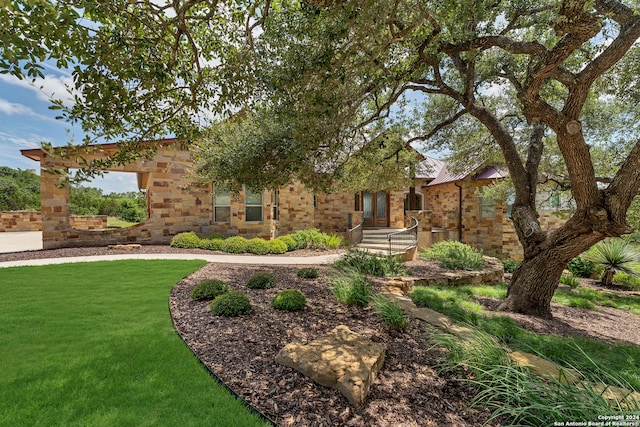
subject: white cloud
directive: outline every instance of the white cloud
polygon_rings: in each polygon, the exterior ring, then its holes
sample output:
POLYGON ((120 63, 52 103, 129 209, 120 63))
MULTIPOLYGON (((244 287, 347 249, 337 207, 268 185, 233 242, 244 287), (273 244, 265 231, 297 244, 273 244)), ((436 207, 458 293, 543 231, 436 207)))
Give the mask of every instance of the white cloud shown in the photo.
POLYGON ((40 147, 42 141, 50 141, 50 139, 41 135, 35 134, 28 134, 24 136, 21 136, 6 132, 0 130, 0 144, 4 145, 7 143, 18 147, 21 149, 27 149, 36 148, 40 147))
POLYGON ((51 74, 47 74, 44 78, 28 79, 19 79, 14 76, 5 74, 0 74, 0 81, 32 90, 40 100, 49 102, 52 99, 59 99, 63 101, 64 105, 69 106, 73 106, 73 98, 69 93, 68 88, 73 88, 73 79, 69 76, 58 76, 51 74))
POLYGON ((14 103, 7 100, 3 98, 0 98, 0 113, 3 113, 7 115, 25 115, 35 117, 42 120, 57 121, 50 117, 42 115, 37 113, 27 106, 18 103, 14 103))

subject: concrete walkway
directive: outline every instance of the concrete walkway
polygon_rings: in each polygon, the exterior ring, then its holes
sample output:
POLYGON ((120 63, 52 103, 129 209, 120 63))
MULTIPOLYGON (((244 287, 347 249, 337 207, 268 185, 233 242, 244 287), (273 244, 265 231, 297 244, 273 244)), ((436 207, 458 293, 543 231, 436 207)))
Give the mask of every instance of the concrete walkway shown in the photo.
POLYGON ((126 254, 72 257, 50 258, 0 262, 0 268, 24 266, 34 266, 69 263, 103 261, 125 260, 130 259, 156 260, 160 259, 175 260, 203 260, 207 262, 214 263, 249 264, 254 265, 314 265, 329 264, 338 259, 341 254, 334 254, 317 256, 303 257, 235 255, 231 254, 227 255, 187 254, 126 254))
POLYGON ((43 250, 42 237, 42 231, 30 231, 28 232, 4 232, 0 233, 0 253, 17 252, 36 250, 43 250))

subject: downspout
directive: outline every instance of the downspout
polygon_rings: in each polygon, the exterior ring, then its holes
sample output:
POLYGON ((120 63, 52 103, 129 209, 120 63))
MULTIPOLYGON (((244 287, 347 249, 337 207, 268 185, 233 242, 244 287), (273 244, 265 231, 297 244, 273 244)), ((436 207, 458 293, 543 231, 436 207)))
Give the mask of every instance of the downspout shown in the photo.
POLYGON ((458 240, 462 243, 463 243, 462 234, 462 209, 463 205, 462 198, 463 193, 462 190, 462 186, 457 183, 459 182, 454 182, 454 184, 459 190, 459 196, 458 217, 458 232, 459 238, 458 240))

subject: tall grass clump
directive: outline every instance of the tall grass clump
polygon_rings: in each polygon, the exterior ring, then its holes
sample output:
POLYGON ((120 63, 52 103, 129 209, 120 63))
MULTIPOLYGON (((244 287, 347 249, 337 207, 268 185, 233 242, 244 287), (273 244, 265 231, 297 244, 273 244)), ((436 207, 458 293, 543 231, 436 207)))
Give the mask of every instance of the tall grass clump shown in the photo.
POLYGON ((402 331, 407 327, 408 323, 404 316, 404 312, 397 302, 391 300, 381 295, 375 295, 372 299, 374 312, 390 327, 398 331, 402 331))
POLYGON ((330 282, 331 290, 338 301, 346 305, 354 305, 362 307, 366 307, 371 299, 371 285, 367 278, 360 274, 356 273, 345 273, 331 277, 330 282))
MULTIPOLYGON (((471 406, 487 408, 493 412, 487 423, 498 421, 503 425, 533 425, 537 426, 550 425, 562 420, 591 420, 596 415, 611 415, 620 414, 619 410, 636 411, 640 409, 638 402, 628 398, 623 402, 608 402, 601 392, 601 387, 591 381, 581 380, 568 381, 566 375, 556 379, 541 377, 516 364, 510 360, 507 349, 496 342, 492 336, 481 331, 474 331, 473 338, 464 339, 444 334, 434 337, 434 341, 449 350, 449 359, 439 367, 444 371, 453 371, 464 376, 462 380, 476 389, 477 393, 471 402, 471 406)), ((624 388, 630 387, 624 381, 612 374, 602 374, 596 382, 624 388)), ((601 366, 594 365, 592 372, 606 372, 601 366)))
POLYGON ((453 270, 466 270, 470 271, 481 270, 484 266, 483 251, 457 241, 442 241, 434 244, 430 247, 424 249, 419 253, 419 257, 425 260, 432 261, 439 261, 441 267, 453 270))
POLYGON ((341 271, 351 271, 380 277, 396 275, 406 275, 411 272, 405 267, 404 262, 400 257, 394 256, 380 256, 371 253, 365 250, 357 249, 351 249, 342 256, 342 257, 332 264, 333 267, 341 271))

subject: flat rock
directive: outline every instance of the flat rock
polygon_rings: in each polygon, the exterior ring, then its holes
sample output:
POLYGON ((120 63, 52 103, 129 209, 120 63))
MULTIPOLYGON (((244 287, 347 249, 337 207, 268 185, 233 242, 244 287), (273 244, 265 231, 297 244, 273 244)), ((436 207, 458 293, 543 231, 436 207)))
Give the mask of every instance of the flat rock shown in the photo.
POLYGON ((140 244, 119 244, 115 245, 110 245, 108 246, 108 250, 138 250, 142 247, 141 246, 140 244))
POLYGON ((292 368, 308 376, 321 385, 333 388, 339 391, 355 406, 362 404, 366 398, 370 387, 384 363, 385 349, 383 345, 374 342, 352 331, 346 325, 340 325, 322 337, 306 345, 295 342, 286 345, 276 356, 276 361, 281 364, 292 368))

